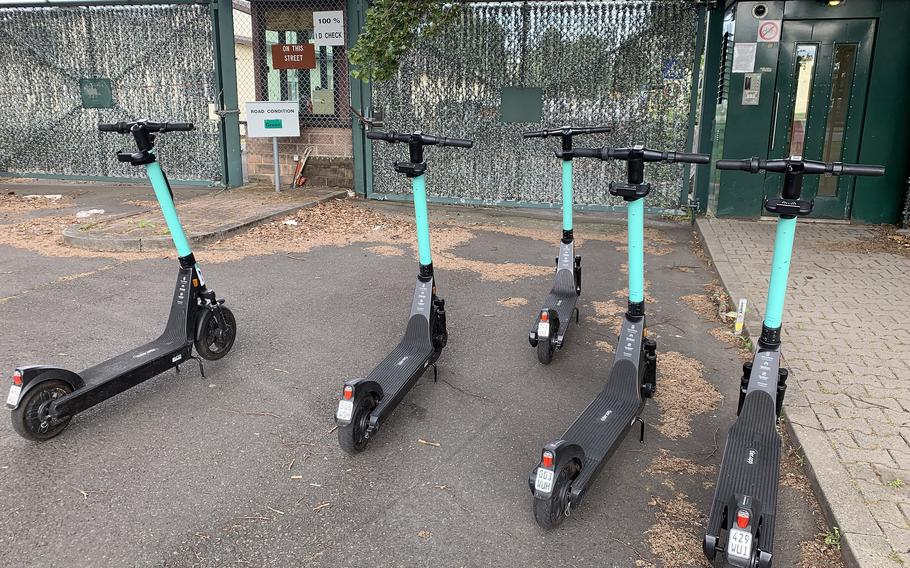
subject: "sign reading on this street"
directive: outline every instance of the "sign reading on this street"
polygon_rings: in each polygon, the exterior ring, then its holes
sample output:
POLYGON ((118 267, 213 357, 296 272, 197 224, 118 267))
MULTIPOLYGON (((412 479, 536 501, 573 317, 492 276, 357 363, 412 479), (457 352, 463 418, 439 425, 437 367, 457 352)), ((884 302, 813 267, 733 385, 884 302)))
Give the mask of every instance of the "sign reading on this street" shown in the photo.
POLYGON ((315 48, 313 44, 305 43, 307 44, 277 44, 271 46, 272 64, 273 69, 315 69, 315 48))
POLYGON ((313 12, 313 37, 315 45, 320 46, 344 46, 344 38, 343 11, 325 11, 313 12))
POLYGON ((296 137, 300 135, 299 106, 298 101, 256 101, 246 103, 245 109, 247 120, 247 136, 253 138, 296 137))

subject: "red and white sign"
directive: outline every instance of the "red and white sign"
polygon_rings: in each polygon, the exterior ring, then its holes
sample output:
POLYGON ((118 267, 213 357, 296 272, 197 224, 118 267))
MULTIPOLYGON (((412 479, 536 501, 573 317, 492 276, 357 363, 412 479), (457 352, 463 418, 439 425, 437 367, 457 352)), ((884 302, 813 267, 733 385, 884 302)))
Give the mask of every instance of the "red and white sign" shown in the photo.
POLYGON ((779 42, 781 32, 782 20, 769 20, 765 21, 761 21, 758 28, 757 39, 758 42, 779 42))

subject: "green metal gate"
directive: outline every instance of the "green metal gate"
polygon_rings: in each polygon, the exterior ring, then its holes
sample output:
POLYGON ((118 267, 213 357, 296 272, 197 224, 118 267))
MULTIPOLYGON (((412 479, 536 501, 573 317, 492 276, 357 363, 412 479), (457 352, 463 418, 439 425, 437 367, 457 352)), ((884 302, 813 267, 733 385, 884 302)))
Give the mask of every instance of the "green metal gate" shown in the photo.
MULTIPOLYGON (((421 43, 406 57, 395 79, 372 86, 372 112, 382 115, 387 129, 418 130, 476 140, 473 151, 428 150, 428 190, 436 202, 533 206, 559 206, 560 169, 550 150, 554 142, 523 141, 521 131, 566 126, 613 125, 611 134, 579 138, 576 143, 582 146, 645 144, 653 148, 684 149, 689 135, 693 72, 695 67, 698 9, 692 0, 606 0, 588 1, 471 2, 460 5, 452 26, 421 43)), ((575 200, 581 207, 604 208, 620 203, 607 192, 609 181, 625 178, 622 165, 580 159, 575 166, 575 200)), ((404 156, 399 146, 364 143, 366 158, 372 158, 372 180, 367 179, 367 194, 374 198, 401 198, 410 191, 405 181, 391 170, 391 162, 404 156)), ((653 188, 649 206, 672 210, 679 206, 685 168, 655 165, 647 172, 653 188)))
POLYGON ((209 121, 209 105, 217 102, 214 44, 211 3, 182 3, 163 5, 97 5, 1 8, 0 13, 0 114, 0 175, 94 178, 129 178, 143 175, 142 171, 117 162, 115 152, 126 143, 121 137, 97 132, 97 123, 145 118, 193 122, 198 130, 191 135, 169 135, 160 137, 159 153, 166 156, 168 172, 174 179, 210 182, 222 179, 222 154, 218 122, 209 121))

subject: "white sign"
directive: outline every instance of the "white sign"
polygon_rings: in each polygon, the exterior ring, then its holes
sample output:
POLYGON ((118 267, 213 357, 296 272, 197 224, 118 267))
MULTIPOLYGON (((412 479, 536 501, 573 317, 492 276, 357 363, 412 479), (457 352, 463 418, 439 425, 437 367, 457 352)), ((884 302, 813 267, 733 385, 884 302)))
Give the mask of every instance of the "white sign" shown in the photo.
POLYGON ((316 46, 344 46, 344 34, 343 11, 338 11, 325 11, 313 12, 313 39, 316 46))
POLYGON ((757 35, 757 42, 779 42, 780 38, 782 22, 781 20, 768 20, 766 21, 762 21, 759 25, 757 35))
POLYGON ((753 73, 757 47, 757 43, 737 43, 734 47, 734 53, 732 67, 732 72, 737 73, 753 73))
POLYGON ((296 137, 300 135, 299 102, 295 101, 257 101, 253 102, 247 102, 245 108, 247 124, 247 136, 253 138, 296 137))

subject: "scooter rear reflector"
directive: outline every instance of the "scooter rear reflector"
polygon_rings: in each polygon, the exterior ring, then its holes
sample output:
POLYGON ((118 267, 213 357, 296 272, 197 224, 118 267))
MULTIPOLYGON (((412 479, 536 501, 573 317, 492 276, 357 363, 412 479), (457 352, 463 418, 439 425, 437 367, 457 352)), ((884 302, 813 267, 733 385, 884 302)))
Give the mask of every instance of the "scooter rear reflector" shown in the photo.
POLYGON ((544 451, 542 457, 542 463, 543 467, 548 468, 552 468, 554 463, 554 457, 553 453, 549 451, 544 451))
POLYGON ((739 510, 737 513, 737 523, 738 527, 744 529, 749 526, 750 519, 750 515, 749 511, 745 510, 739 510))
POLYGON ((351 400, 353 396, 353 387, 349 386, 345 386, 343 390, 343 396, 344 400, 351 400))
POLYGON ((22 375, 21 371, 17 370, 13 373, 12 380, 13 384, 17 386, 21 386, 22 384, 22 375))

